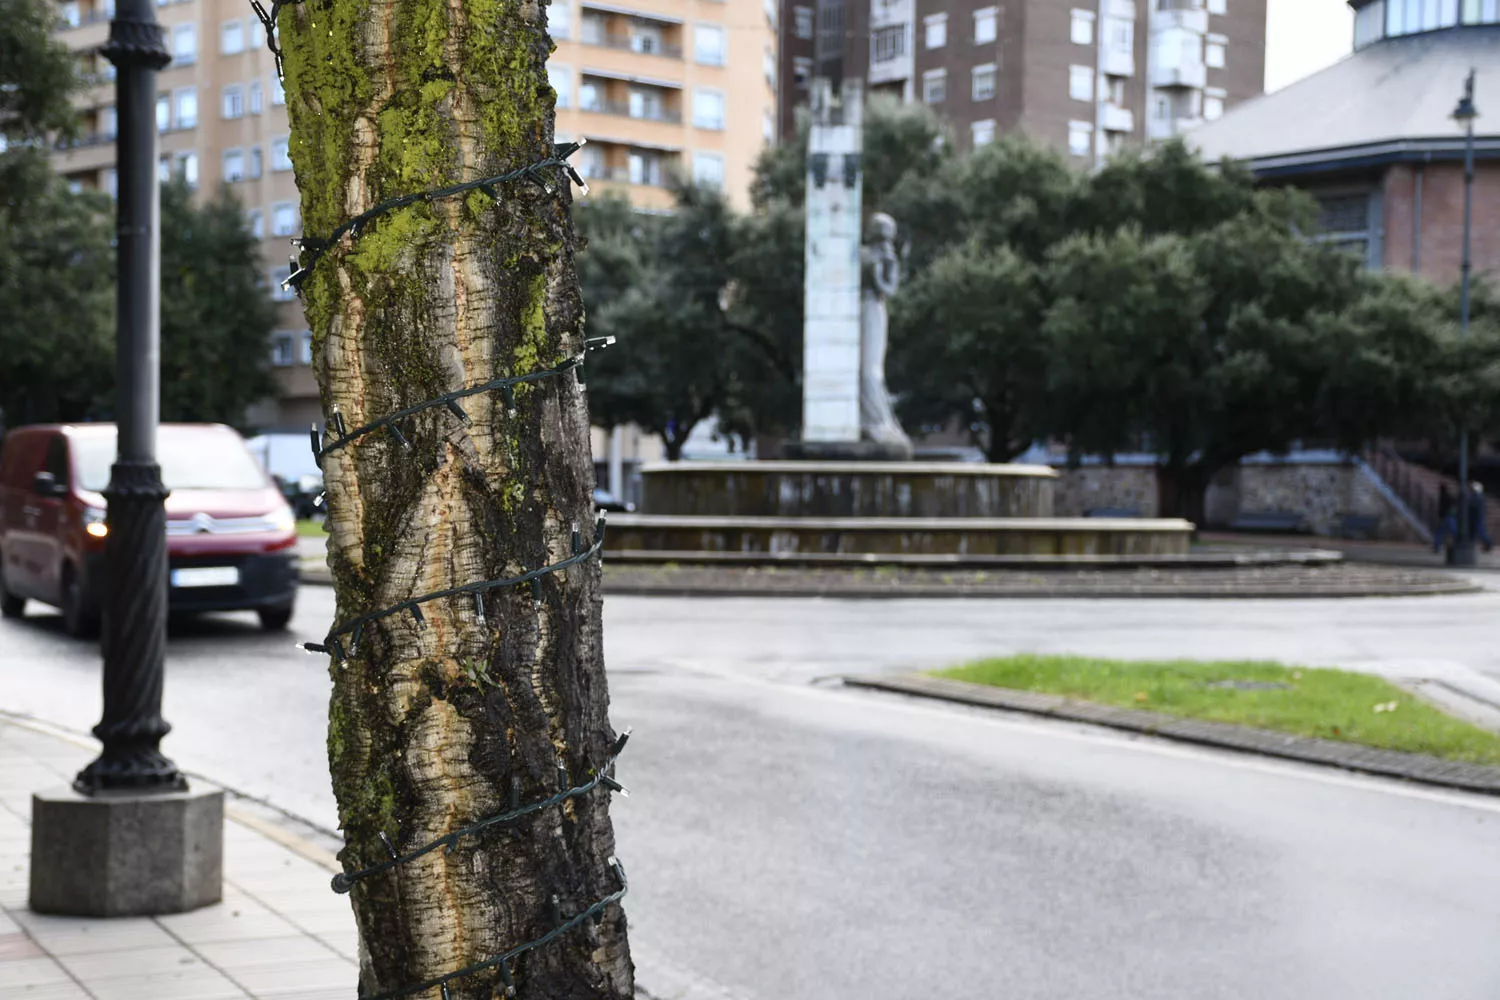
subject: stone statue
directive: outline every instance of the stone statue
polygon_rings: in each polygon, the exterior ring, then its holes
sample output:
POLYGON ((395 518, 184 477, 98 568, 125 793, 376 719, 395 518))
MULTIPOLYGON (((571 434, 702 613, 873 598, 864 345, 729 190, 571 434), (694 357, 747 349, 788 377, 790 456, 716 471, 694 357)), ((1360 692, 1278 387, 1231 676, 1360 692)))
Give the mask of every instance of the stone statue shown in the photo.
POLYGON ((898 290, 900 279, 900 262, 895 245, 897 227, 892 217, 883 213, 874 213, 870 219, 870 238, 860 250, 862 277, 860 320, 860 395, 859 399, 861 438, 885 446, 896 456, 909 458, 912 451, 911 443, 895 417, 884 374, 889 322, 887 300, 898 290))

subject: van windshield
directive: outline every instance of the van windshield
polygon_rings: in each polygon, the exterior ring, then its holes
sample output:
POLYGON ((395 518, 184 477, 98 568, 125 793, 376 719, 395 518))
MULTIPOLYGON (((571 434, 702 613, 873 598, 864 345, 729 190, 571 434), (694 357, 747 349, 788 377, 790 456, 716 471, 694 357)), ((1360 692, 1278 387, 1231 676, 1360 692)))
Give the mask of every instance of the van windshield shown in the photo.
MULTIPOLYGON (((266 474, 236 433, 220 429, 160 427, 157 440, 157 455, 164 483, 169 490, 244 490, 264 488, 267 484, 266 474)), ((71 437, 79 485, 86 490, 101 492, 108 483, 111 468, 116 456, 116 434, 113 427, 71 437)))

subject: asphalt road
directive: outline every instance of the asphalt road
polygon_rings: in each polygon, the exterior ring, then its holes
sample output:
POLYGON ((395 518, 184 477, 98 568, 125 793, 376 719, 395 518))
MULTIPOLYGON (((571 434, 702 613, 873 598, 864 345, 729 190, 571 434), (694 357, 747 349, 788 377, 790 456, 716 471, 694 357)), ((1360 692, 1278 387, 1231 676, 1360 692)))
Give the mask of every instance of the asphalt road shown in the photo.
MULTIPOLYGON (((877 602, 608 599, 606 631, 615 724, 637 730, 620 774, 635 794, 615 805, 620 847, 635 886, 628 905, 644 983, 698 980, 698 995, 770 1000, 1068 998, 1482 998, 1500 996, 1500 802, 1047 723, 808 684, 824 674, 931 666, 982 654, 1027 649, 1130 655, 1259 656, 1380 668, 1500 673, 1492 638, 1500 593, 1469 597, 1359 602, 877 602)), ((323 662, 233 616, 201 621, 174 634, 167 691, 168 749, 181 764, 328 825, 333 817, 321 744, 328 686, 323 662)), ((24 623, 0 622, 0 706, 83 730, 99 716, 98 659, 39 614, 24 623)), ((308 588, 294 630, 314 637, 332 611, 329 591, 308 588)))

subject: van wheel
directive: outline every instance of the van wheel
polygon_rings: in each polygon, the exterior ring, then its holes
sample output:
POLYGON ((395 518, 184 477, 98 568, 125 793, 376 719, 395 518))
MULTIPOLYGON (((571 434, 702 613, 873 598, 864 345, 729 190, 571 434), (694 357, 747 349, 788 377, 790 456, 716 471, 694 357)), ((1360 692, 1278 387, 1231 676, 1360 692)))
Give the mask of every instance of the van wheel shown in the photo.
POLYGON ((21 618, 24 613, 26 598, 11 594, 5 587, 3 575, 0 575, 0 617, 9 618, 21 618))
POLYGON ((267 631, 284 631, 288 626, 293 614, 293 605, 286 605, 277 607, 259 609, 258 614, 262 628, 267 631))
POLYGON ((99 611, 90 598, 83 578, 69 565, 64 571, 63 596, 63 613, 65 632, 75 638, 90 639, 98 636, 100 623, 99 611))

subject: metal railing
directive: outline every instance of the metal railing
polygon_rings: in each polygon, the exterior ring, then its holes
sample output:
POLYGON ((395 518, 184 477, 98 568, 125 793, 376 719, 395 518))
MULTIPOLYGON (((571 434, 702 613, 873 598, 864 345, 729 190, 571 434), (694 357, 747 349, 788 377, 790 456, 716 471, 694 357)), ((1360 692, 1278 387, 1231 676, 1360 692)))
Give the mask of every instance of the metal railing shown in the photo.
POLYGON ((668 44, 646 36, 616 33, 606 33, 593 35, 584 34, 579 37, 583 44, 635 52, 639 54, 675 59, 681 59, 683 55, 682 46, 668 44))
POLYGON ((680 112, 664 108, 637 111, 626 102, 597 101, 590 104, 579 105, 581 110, 589 112, 630 118, 638 120, 658 122, 669 124, 681 124, 682 117, 680 112))

